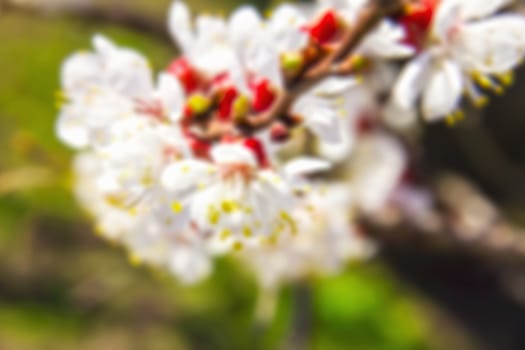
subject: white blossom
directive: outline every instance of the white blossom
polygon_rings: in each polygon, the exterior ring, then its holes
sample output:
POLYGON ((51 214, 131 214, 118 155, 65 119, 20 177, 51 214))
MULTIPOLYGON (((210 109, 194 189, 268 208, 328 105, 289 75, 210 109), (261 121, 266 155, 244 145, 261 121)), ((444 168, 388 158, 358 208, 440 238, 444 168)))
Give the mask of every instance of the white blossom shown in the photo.
POLYGON ((397 16, 379 21, 350 52, 343 52, 332 62, 331 52, 343 51, 342 38, 359 23, 366 0, 322 0, 306 5, 281 4, 266 18, 250 6, 240 7, 227 18, 203 15, 193 17, 186 3, 176 0, 169 9, 168 30, 183 53, 155 77, 145 58, 133 50, 118 46, 99 34, 93 38, 93 51, 73 54, 62 66, 59 118, 55 130, 62 142, 79 151, 74 161, 76 196, 96 223, 97 231, 104 237, 127 248, 132 259, 164 268, 186 284, 196 283, 212 273, 214 256, 241 250, 233 255, 252 268, 264 287, 275 288, 289 280, 342 271, 349 260, 369 258, 376 246, 358 230, 358 217, 400 212, 416 224, 431 221, 435 203, 427 188, 408 177, 414 158, 402 136, 417 137, 413 132, 419 103, 426 119, 433 120, 456 114, 463 93, 479 104, 484 101, 483 89, 500 93, 525 52, 525 20, 517 14, 498 13, 511 3, 507 0, 448 0, 423 2, 423 12, 411 18, 410 3, 397 16), (401 71, 398 63, 414 56, 401 71), (331 66, 324 70, 325 59, 331 66))
POLYGON ((462 93, 467 93, 477 103, 484 103, 478 85, 482 88, 495 89, 501 88, 493 78, 507 73, 520 63, 525 52, 525 20, 520 16, 513 14, 493 14, 510 1, 502 1, 443 0, 439 4, 429 33, 427 46, 418 56, 405 67, 393 92, 395 103, 402 109, 412 109, 416 103, 417 99, 421 96, 422 111, 425 118, 431 120, 442 118, 458 110, 462 93))
POLYGON ((297 232, 280 236, 269 240, 261 247, 249 249, 241 256, 255 271, 260 283, 266 288, 275 288, 286 281, 303 279, 312 275, 321 274, 334 274, 340 272, 350 260, 360 260, 370 257, 375 250, 375 246, 370 240, 360 236, 358 230, 352 223, 352 215, 351 210, 353 199, 347 184, 335 184, 328 186, 316 186, 297 205, 292 212, 292 216, 297 224, 297 232))
POLYGON ((290 211, 296 199, 294 191, 302 188, 301 177, 308 173, 326 170, 329 165, 325 162, 313 159, 297 159, 286 165, 281 173, 268 169, 258 169, 257 161, 251 151, 242 145, 232 144, 230 145, 217 145, 211 152, 212 162, 191 159, 179 161, 168 167, 162 176, 162 182, 167 189, 175 193, 183 210, 188 210, 192 220, 200 229, 222 237, 226 240, 232 239, 234 243, 241 242, 251 243, 253 239, 279 234, 283 231, 295 231, 295 224, 290 216, 290 211))

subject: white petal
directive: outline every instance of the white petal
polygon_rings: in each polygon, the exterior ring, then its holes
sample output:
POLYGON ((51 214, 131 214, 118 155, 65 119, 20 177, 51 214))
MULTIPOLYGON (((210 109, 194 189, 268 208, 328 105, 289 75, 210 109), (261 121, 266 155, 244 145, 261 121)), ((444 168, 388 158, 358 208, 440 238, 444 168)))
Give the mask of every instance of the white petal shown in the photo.
POLYGON ((250 150, 243 146, 239 144, 221 144, 214 147, 211 151, 211 156, 214 162, 218 164, 246 164, 255 168, 257 164, 254 154, 250 150))
POLYGON ((176 162, 166 168, 161 176, 161 182, 165 188, 176 192, 191 191, 196 189, 200 183, 207 183, 214 170, 213 166, 209 163, 203 161, 193 160, 184 160, 182 161, 176 162))
POLYGON ((169 31, 173 38, 178 44, 184 52, 187 52, 191 46, 191 45, 194 40, 194 35, 192 31, 191 17, 190 12, 187 6, 184 2, 175 0, 170 8, 168 18, 168 27, 169 31))
POLYGON ((162 72, 159 76, 159 84, 158 88, 156 92, 156 97, 159 98, 162 104, 169 116, 172 121, 178 121, 182 116, 182 112, 184 101, 184 91, 179 81, 171 75, 162 72))
POLYGON ((466 69, 491 74, 504 73, 516 67, 522 60, 525 54, 525 20, 522 16, 510 14, 508 15, 500 15, 493 18, 465 25, 462 30, 454 49, 457 58, 466 69))
POLYGON ((393 101, 389 101, 387 105, 384 107, 383 114, 383 118, 386 124, 394 129, 401 130, 409 130, 415 126, 418 120, 418 113, 416 108, 405 109, 400 107, 393 101))
POLYGON ((385 20, 380 23, 376 29, 365 37, 358 49, 361 52, 366 56, 384 58, 391 58, 398 59, 408 57, 414 54, 414 49, 411 47, 402 43, 405 36, 403 28, 391 21, 385 20))
POLYGON ((104 58, 104 66, 105 70, 104 75, 107 85, 123 95, 131 97, 139 97, 150 93, 153 89, 153 81, 152 72, 146 59, 140 54, 133 50, 123 48, 119 48, 114 50, 104 58))
POLYGON ((213 45, 210 43, 204 43, 203 45, 199 45, 192 47, 189 57, 196 68, 203 72, 205 72, 211 76, 222 73, 229 70, 233 66, 239 65, 238 59, 234 51, 231 47, 224 44, 219 44, 213 45))
POLYGON ((515 1, 513 0, 460 0, 461 6, 462 17, 465 19, 477 19, 481 18, 486 17, 511 4, 515 1))
POLYGON ((425 85, 427 77, 427 70, 431 61, 431 58, 429 54, 423 54, 413 60, 402 70, 393 90, 393 98, 396 104, 405 109, 410 109, 414 107, 416 101, 425 85))
POLYGON ((314 173, 328 170, 332 166, 328 161, 316 158, 305 157, 301 157, 293 160, 287 163, 284 168, 284 172, 286 176, 290 178, 294 178, 314 173))
POLYGON ((309 39, 306 33, 300 29, 306 22, 304 15, 294 6, 286 4, 278 7, 273 11, 272 15, 267 24, 267 29, 274 45, 279 52, 290 52, 297 51, 305 47, 309 39))
POLYGON ((96 50, 99 53, 103 55, 108 55, 115 51, 117 49, 115 45, 110 39, 105 36, 100 34, 96 34, 93 38, 92 40, 93 46, 96 50))
POLYGON ((315 86, 313 90, 315 95, 318 96, 328 97, 340 94, 359 84, 358 80, 352 77, 330 77, 325 79, 315 86))
POLYGON ((261 28, 261 19, 256 9, 251 6, 242 6, 231 15, 228 25, 228 32, 229 38, 236 50, 242 50, 243 46, 246 46, 249 41, 253 39, 253 35, 257 33, 261 28))
POLYGON ((459 66, 455 63, 449 60, 443 60, 435 65, 430 74, 427 85, 424 91, 422 103, 423 113, 427 120, 434 120, 438 118, 443 117, 453 112, 458 107, 463 89, 463 78, 459 66))
POLYGON ((196 23, 196 28, 197 36, 199 41, 207 42, 213 44, 220 42, 225 43, 227 42, 228 35, 227 24, 223 18, 205 15, 197 16, 196 23))
POLYGON ((306 95, 299 99, 299 100, 293 107, 293 112, 298 115, 304 118, 304 125, 319 137, 322 142, 334 144, 340 142, 341 133, 340 132, 342 118, 337 114, 337 106, 331 106, 330 101, 309 95, 306 95))
POLYGON ((406 153, 401 144, 395 139, 387 135, 378 133, 363 140, 356 151, 352 165, 352 181, 355 197, 360 207, 367 211, 371 212, 381 209, 388 201, 393 192, 399 185, 402 174, 405 169, 407 160, 406 153))
POLYGON ((102 68, 100 59, 94 53, 85 53, 77 53, 67 58, 62 65, 61 74, 61 83, 65 93, 70 97, 85 94, 94 86, 100 85, 101 83, 100 77, 102 68))
POLYGON ((272 42, 268 42, 267 38, 262 35, 260 32, 259 35, 254 34, 252 43, 248 47, 244 47, 243 58, 245 64, 245 68, 257 76, 266 78, 271 82, 273 86, 279 87, 283 87, 283 82, 279 54, 272 42))
POLYGON ((74 114, 79 112, 72 107, 66 106, 61 113, 57 121, 56 128, 56 132, 60 140, 61 140, 72 148, 80 149, 89 146, 89 130, 83 120, 74 114))
POLYGON ((461 13, 461 1, 457 0, 444 0, 438 7, 435 15, 434 16, 432 27, 432 35, 444 42, 448 41, 449 34, 451 31, 457 24, 462 22, 461 13))
POLYGON ((348 128, 342 127, 338 129, 340 129, 340 142, 336 143, 332 143, 320 142, 319 147, 319 151, 322 156, 327 159, 333 162, 340 162, 345 160, 351 153, 356 143, 356 135, 354 131, 348 128))
POLYGON ((195 248, 182 246, 175 249, 171 252, 171 256, 168 263, 169 268, 173 274, 179 278, 184 284, 193 284, 200 281, 211 273, 212 266, 209 257, 203 252, 195 248))

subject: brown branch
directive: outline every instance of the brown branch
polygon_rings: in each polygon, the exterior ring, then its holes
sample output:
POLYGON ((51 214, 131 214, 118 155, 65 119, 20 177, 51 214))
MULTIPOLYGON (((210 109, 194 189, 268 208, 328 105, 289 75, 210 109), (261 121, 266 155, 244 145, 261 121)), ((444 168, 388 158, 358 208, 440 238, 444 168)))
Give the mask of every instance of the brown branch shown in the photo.
POLYGON ((416 221, 409 214, 403 213, 403 208, 390 208, 382 213, 365 217, 362 222, 367 232, 387 245, 420 247, 422 251, 451 251, 464 252, 481 257, 488 261, 499 262, 525 264, 525 231, 510 223, 499 210, 496 205, 490 202, 476 187, 466 180, 457 176, 448 175, 440 177, 433 188, 436 204, 432 211, 427 212, 427 216, 416 221))
MULTIPOLYGON (((250 115, 238 121, 233 125, 228 125, 218 120, 212 119, 203 124, 200 130, 195 130, 195 135, 206 141, 216 140, 227 134, 250 134, 267 127, 285 115, 297 98, 327 77, 335 75, 348 75, 353 72, 344 61, 358 45, 366 34, 374 28, 381 19, 400 10, 404 0, 370 0, 369 4, 365 7, 354 25, 346 29, 340 42, 328 55, 314 65, 309 67, 288 82, 286 91, 281 91, 278 97, 268 111, 255 115, 250 115)), ((135 10, 127 8, 102 6, 89 3, 64 3, 50 7, 43 4, 23 4, 7 0, 0 0, 0 8, 3 13, 9 12, 22 13, 28 15, 50 15, 71 17, 94 23, 111 23, 149 34, 164 41, 171 42, 164 21, 149 17, 135 10)))
POLYGON ((333 65, 338 62, 349 56, 353 50, 357 47, 366 35, 375 28, 378 23, 385 17, 399 11, 405 1, 397 0, 371 0, 362 10, 355 24, 344 32, 342 39, 336 50, 334 50, 316 65, 305 73, 305 78, 314 80, 320 76, 330 75, 334 69, 333 65))
MULTIPOLYGON (((287 83, 286 91, 281 91, 278 97, 269 110, 257 115, 248 116, 237 123, 238 133, 250 134, 265 128, 286 114, 295 101, 304 93, 326 78, 335 75, 349 75, 352 71, 345 62, 362 40, 366 34, 373 30, 382 18, 396 13, 401 10, 404 0, 370 0, 367 6, 363 8, 355 24, 345 30, 340 43, 323 58, 312 66, 306 67, 304 71, 287 83)), ((224 135, 224 126, 219 121, 210 121, 206 128, 198 136, 204 140, 209 141, 217 140, 224 135)))
POLYGON ((148 34, 163 41, 173 43, 167 31, 165 22, 164 20, 148 16, 144 13, 134 9, 121 6, 103 6, 89 2, 85 3, 63 3, 50 5, 43 2, 25 3, 6 0, 0 0, 0 15, 8 13, 17 13, 30 16, 46 16, 69 17, 92 23, 107 23, 127 28, 139 32, 148 34))

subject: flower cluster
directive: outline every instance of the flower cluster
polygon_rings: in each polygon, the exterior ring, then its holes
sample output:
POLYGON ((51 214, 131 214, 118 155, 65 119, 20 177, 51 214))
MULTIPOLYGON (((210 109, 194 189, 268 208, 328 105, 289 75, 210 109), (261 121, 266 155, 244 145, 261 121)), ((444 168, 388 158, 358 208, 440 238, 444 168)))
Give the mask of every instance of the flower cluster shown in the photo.
POLYGON ((511 71, 525 54, 525 20, 516 14, 498 14, 510 1, 447 0, 391 1, 395 6, 384 5, 385 1, 343 0, 319 0, 313 5, 280 5, 265 19, 248 5, 237 10, 230 17, 192 16, 186 4, 175 0, 169 12, 168 29, 183 54, 171 62, 155 77, 146 59, 131 49, 120 47, 101 35, 94 36, 92 51, 75 53, 62 66, 61 110, 56 131, 61 140, 80 152, 75 162, 78 198, 94 217, 102 236, 126 246, 135 259, 168 268, 185 283, 197 282, 212 270, 212 257, 232 251, 257 272, 263 284, 268 285, 318 272, 338 271, 349 259, 367 257, 375 250, 358 225, 358 214, 379 212, 398 200, 409 210, 419 211, 431 204, 413 172, 408 151, 392 127, 413 122, 420 110, 426 120, 458 119, 464 93, 478 106, 486 102, 483 90, 500 92, 511 79, 511 71))

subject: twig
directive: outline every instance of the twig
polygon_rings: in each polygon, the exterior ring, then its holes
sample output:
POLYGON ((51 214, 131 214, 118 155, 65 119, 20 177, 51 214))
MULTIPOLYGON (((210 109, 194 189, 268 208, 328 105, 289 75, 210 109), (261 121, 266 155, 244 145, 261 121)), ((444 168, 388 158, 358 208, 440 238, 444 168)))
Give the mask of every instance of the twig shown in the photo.
POLYGON ((413 218, 403 213, 403 209, 398 207, 397 215, 392 215, 391 211, 386 215, 377 214, 372 217, 365 217, 362 222, 367 232, 386 244, 392 245, 417 246, 424 250, 453 250, 470 253, 492 261, 525 264, 525 231, 508 222, 495 205, 481 193, 476 187, 466 180, 457 176, 446 175, 440 178, 433 188, 435 196, 436 205, 425 220, 414 222, 413 218), (381 220, 387 216, 396 219, 381 220))
MULTIPOLYGON (((281 91, 278 97, 269 110, 257 115, 248 116, 240 121, 237 125, 243 133, 252 133, 267 127, 274 121, 285 115, 296 100, 304 93, 326 78, 335 75, 350 74, 351 70, 345 65, 345 60, 359 44, 365 35, 375 28, 382 18, 397 12, 402 8, 404 0, 370 0, 367 6, 363 8, 355 24, 344 32, 341 40, 335 48, 323 58, 312 66, 308 67, 296 77, 287 82, 287 87, 285 91, 281 91)), ((223 136, 225 131, 223 123, 210 121, 206 129, 197 136, 207 141, 213 141, 223 136)), ((233 128, 228 130, 232 132, 233 128)))
POLYGON ((0 0, 0 15, 7 13, 20 13, 25 15, 38 16, 48 15, 53 16, 70 17, 93 23, 108 23, 127 28, 138 32, 145 33, 166 42, 172 42, 166 28, 164 20, 148 16, 142 12, 129 8, 121 6, 105 6, 89 3, 67 3, 53 4, 53 6, 47 5, 43 2, 33 2, 29 3, 15 2, 7 0, 0 0))

